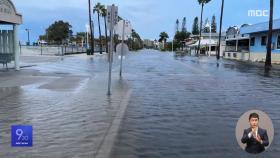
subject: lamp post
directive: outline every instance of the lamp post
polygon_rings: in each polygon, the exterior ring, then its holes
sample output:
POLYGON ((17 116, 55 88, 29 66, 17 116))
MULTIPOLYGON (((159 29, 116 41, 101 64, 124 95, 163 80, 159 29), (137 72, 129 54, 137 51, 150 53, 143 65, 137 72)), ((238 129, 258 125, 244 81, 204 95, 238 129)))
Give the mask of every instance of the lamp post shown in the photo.
POLYGON ((26 30, 28 39, 27 44, 29 47, 30 43, 30 29, 26 28, 28 29, 24 29, 26 30))
POLYGON ((209 39, 210 38, 209 42, 210 40, 209 45, 209 52, 208 54, 210 57, 211 53, 212 49, 211 51, 212 43, 211 45, 212 39, 212 27, 210 23, 209 24, 209 20, 206 25, 206 27, 209 27, 210 31, 209 39))

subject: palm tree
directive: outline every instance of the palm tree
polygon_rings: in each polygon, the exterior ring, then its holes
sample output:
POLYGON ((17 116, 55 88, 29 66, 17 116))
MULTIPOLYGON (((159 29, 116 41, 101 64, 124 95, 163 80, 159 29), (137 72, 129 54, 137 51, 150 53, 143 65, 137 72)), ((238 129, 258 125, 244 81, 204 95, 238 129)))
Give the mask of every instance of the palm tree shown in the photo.
POLYGON ((90 27, 91 41, 91 49, 89 54, 92 55, 94 54, 94 40, 93 25, 91 13, 91 0, 88 0, 89 14, 89 23, 90 27))
POLYGON ((179 20, 177 18, 176 23, 176 32, 179 32, 179 20))
POLYGON ((216 57, 218 61, 220 58, 220 53, 221 43, 221 39, 222 27, 223 19, 224 5, 224 0, 222 0, 221 10, 220 21, 219 35, 218 48, 216 57))
POLYGON ((102 6, 99 2, 94 6, 94 10, 93 10, 95 14, 96 11, 98 18, 98 22, 99 30, 99 34, 100 48, 100 54, 102 54, 102 44, 101 33, 100 18, 101 11, 102 7, 102 6))
POLYGON ((165 49, 165 44, 167 40, 169 37, 167 33, 165 32, 161 32, 159 38, 160 36, 159 42, 163 42, 163 46, 165 49))
POLYGON ((199 55, 200 49, 201 39, 202 27, 203 15, 204 5, 210 2, 212 0, 198 0, 198 2, 201 6, 201 12, 200 25, 200 29, 199 42, 197 51, 197 55, 199 55))
POLYGON ((270 69, 272 67, 271 60, 271 56, 272 48, 271 43, 272 45, 272 40, 273 24, 273 10, 274 4, 273 2, 275 1, 271 0, 270 1, 270 8, 269 23, 268 39, 267 46, 267 52, 266 56, 265 69, 270 69))
POLYGON ((107 26, 107 19, 106 21, 107 14, 107 10, 104 5, 102 5, 101 10, 101 15, 104 19, 105 33, 105 40, 106 44, 105 42, 106 47, 106 51, 108 54, 108 41, 107 26))

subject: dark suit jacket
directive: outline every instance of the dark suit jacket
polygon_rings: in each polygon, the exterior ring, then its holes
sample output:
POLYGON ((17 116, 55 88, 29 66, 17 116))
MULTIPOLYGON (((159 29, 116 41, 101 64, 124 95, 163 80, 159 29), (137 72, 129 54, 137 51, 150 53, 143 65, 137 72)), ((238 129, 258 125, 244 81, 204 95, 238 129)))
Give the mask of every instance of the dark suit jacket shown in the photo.
POLYGON ((248 153, 252 153, 255 154, 263 152, 265 149, 265 147, 269 145, 269 140, 267 135, 267 131, 264 129, 258 128, 258 136, 259 134, 263 142, 263 144, 259 143, 253 136, 250 138, 249 139, 248 134, 253 130, 250 128, 247 129, 245 129, 244 132, 243 136, 241 140, 242 143, 245 144, 246 144, 246 150, 248 153))

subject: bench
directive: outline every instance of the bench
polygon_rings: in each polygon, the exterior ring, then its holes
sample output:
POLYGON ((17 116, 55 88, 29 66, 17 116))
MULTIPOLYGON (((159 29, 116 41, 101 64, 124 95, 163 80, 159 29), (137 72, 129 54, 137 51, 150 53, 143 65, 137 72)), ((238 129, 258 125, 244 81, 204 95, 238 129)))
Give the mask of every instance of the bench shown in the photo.
POLYGON ((0 53, 0 63, 3 64, 3 68, 6 64, 6 67, 8 70, 8 65, 7 64, 13 61, 14 59, 13 58, 13 54, 5 53, 0 53))

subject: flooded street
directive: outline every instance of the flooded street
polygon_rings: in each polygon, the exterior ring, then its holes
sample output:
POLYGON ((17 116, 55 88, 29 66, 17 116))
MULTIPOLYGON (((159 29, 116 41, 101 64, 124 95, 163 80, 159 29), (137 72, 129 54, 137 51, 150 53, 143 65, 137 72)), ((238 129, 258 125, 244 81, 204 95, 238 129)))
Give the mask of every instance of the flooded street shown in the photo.
POLYGON ((112 83, 112 87, 114 94, 110 97, 106 96, 107 90, 107 67, 106 56, 95 57, 94 59, 81 55, 83 56, 64 57, 62 61, 60 57, 54 59, 51 57, 28 57, 29 63, 38 65, 29 68, 25 68, 18 72, 11 70, 8 72, 1 72, 0 85, 0 158, 27 158, 50 157, 60 158, 63 157, 76 158, 85 157, 94 157, 97 153, 110 126, 120 107, 120 103, 127 92, 128 86, 125 80, 121 81, 115 74, 112 83), (12 148, 10 132, 11 125, 33 125, 33 148, 12 148), (48 59, 46 58, 52 58, 52 62, 48 59))
POLYGON ((58 57, 50 59, 29 58, 24 61, 32 62, 33 67, 27 67, 16 73, 11 70, 7 72, 0 72, 0 154, 0 158, 34 158, 41 157, 90 158, 95 157, 113 122, 117 118, 122 120, 111 158, 152 158, 219 157, 251 157, 240 149, 235 137, 235 126, 240 116, 248 110, 257 109, 266 112, 271 118, 274 124, 275 136, 270 148, 259 157, 276 157, 280 154, 279 139, 280 108, 279 104, 280 88, 280 70, 274 70, 269 73, 264 73, 263 68, 233 61, 222 60, 217 64, 215 57, 203 57, 177 56, 172 53, 163 53, 151 50, 145 50, 134 53, 129 53, 124 60, 124 69, 123 80, 118 79, 119 61, 116 57, 113 69, 113 96, 106 97, 108 64, 105 56, 100 56, 92 59, 83 55, 62 58, 58 57), (11 148, 10 126, 18 124, 33 125, 33 148, 11 148), (118 115, 123 99, 131 89, 131 94, 128 99, 128 104, 123 118, 118 115), (38 59, 43 61, 37 63, 38 59))
POLYGON ((280 110, 279 102, 280 90, 280 70, 274 70, 268 74, 264 73, 263 68, 232 61, 223 60, 217 65, 215 57, 182 57, 169 54, 154 52, 148 53, 140 53, 130 57, 126 64, 126 70, 133 88, 133 92, 123 122, 118 140, 115 146, 112 158, 131 158, 135 157, 142 158, 160 158, 211 157, 215 158, 220 157, 251 157, 246 152, 242 151, 237 142, 235 136, 235 129, 237 121, 242 114, 252 109, 257 109, 265 111, 271 118, 274 124, 275 132, 275 136, 270 148, 258 157, 278 157, 280 150, 279 146, 280 110))
POLYGON ((254 0, 238 1, 212 0, 165 1, 155 0, 48 0, 44 1, 32 0, 0 0, 0 158, 280 158, 280 4, 280 0, 258 1, 254 0))

